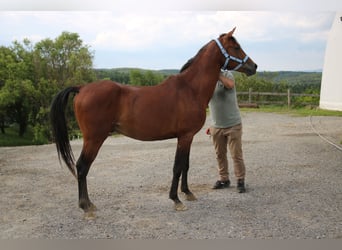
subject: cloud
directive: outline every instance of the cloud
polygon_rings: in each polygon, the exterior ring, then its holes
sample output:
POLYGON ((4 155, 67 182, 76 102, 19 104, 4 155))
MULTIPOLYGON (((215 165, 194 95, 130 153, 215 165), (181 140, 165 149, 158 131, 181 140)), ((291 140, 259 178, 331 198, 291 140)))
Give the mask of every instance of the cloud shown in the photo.
POLYGON ((233 27, 237 27, 236 36, 240 41, 249 41, 258 42, 287 39, 294 39, 305 43, 317 40, 325 41, 331 24, 333 13, 329 12, 316 14, 314 13, 305 13, 301 14, 276 12, 251 12, 203 11, 191 12, 177 11, 179 12, 165 11, 167 12, 157 13, 153 12, 120 14, 109 17, 106 26, 102 23, 93 27, 97 30, 96 37, 91 43, 96 47, 119 50, 141 50, 155 46, 179 47, 192 43, 198 45, 203 44, 223 33, 230 31, 233 27))
POLYGON ((313 59, 310 51, 317 50, 318 56, 323 57, 325 44, 335 12, 321 12, 247 11, 192 11, 148 10, 144 9, 139 11, 134 10, 128 11, 74 11, 64 12, 54 11, 46 12, 42 11, 24 12, 0 12, 0 28, 2 32, 0 39, 1 45, 7 44, 15 39, 29 38, 33 42, 46 38, 54 39, 64 31, 74 32, 78 33, 85 44, 90 45, 95 52, 96 64, 101 67, 103 61, 110 62, 113 57, 122 62, 119 56, 130 56, 127 62, 139 66, 144 62, 155 67, 167 68, 171 65, 180 65, 185 60, 194 55, 204 44, 223 33, 230 31, 233 27, 237 27, 235 35, 247 53, 254 59, 254 55, 260 57, 260 67, 267 64, 261 62, 262 58, 266 58, 271 53, 272 58, 282 58, 286 55, 297 53, 304 67, 304 57, 313 59))
POLYGON ((179 12, 167 11, 165 12, 143 12, 136 13, 132 12, 128 13, 117 13, 107 20, 110 21, 101 27, 97 26, 98 33, 97 31, 96 37, 92 43, 93 45, 107 48, 129 50, 141 50, 155 46, 177 47, 189 43, 203 39, 203 36, 208 36, 209 27, 202 22, 202 15, 192 12, 179 12))
POLYGON ((140 1, 132 0, 99 0, 95 1, 91 0, 52 0, 48 1, 44 0, 1 0, 0 10, 26 10, 53 11, 57 10, 64 11, 75 11, 73 10, 90 11, 94 10, 99 11, 106 9, 109 10, 132 11, 131 10, 139 11, 144 10, 153 10, 157 11, 164 10, 201 10, 235 10, 242 11, 249 10, 258 11, 262 10, 275 11, 306 11, 310 10, 317 11, 332 11, 340 9, 341 5, 341 1, 333 0, 318 0, 314 1, 310 0, 289 0, 285 1, 263 0, 252 1, 248 0, 204 0, 200 1, 196 0, 175 0, 171 1, 149 0, 140 1))
POLYGON ((115 14, 115 13, 94 27, 95 38, 91 43, 96 47, 119 50, 141 50, 152 45, 159 40, 161 35, 166 31, 162 29, 167 29, 168 21, 170 19, 164 19, 160 16, 150 15, 140 15, 132 13, 124 14, 115 14))
POLYGON ((43 37, 43 32, 50 34, 55 29, 56 33, 66 30, 79 33, 93 46, 110 49, 137 50, 159 45, 176 47, 192 43, 202 44, 222 33, 226 32, 237 26, 236 35, 239 40, 246 41, 254 41, 258 42, 290 38, 297 39, 305 42, 317 39, 325 40, 327 31, 329 30, 334 13, 330 12, 310 12, 298 13, 254 11, 145 11, 124 12, 106 11, 46 12, 0 12, 1 21, 6 21, 9 26, 11 21, 18 27, 24 23, 32 22, 32 26, 27 28, 28 33, 23 35, 28 37, 32 35, 43 37))

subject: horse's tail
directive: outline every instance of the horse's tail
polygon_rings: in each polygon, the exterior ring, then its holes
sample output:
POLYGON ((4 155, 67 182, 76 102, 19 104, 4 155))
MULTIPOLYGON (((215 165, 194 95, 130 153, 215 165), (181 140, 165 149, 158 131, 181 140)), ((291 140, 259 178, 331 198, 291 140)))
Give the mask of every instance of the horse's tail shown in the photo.
POLYGON ((79 87, 68 87, 57 94, 53 100, 51 106, 50 112, 50 116, 52 127, 53 136, 55 141, 58 154, 59 161, 61 162, 61 157, 73 175, 77 178, 75 163, 75 160, 70 144, 67 127, 67 121, 65 115, 65 110, 68 102, 68 98, 70 93, 79 93, 79 87))

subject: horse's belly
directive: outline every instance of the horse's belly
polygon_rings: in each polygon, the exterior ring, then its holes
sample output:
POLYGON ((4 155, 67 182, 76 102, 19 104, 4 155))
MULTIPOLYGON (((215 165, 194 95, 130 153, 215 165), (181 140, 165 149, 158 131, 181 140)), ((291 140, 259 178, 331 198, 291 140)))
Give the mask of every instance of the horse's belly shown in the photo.
POLYGON ((146 126, 146 124, 140 123, 133 123, 127 124, 123 123, 119 123, 115 126, 114 130, 119 133, 131 138, 144 141, 149 141, 160 140, 169 139, 177 137, 177 135, 175 131, 170 129, 164 129, 156 124, 152 126, 146 126))

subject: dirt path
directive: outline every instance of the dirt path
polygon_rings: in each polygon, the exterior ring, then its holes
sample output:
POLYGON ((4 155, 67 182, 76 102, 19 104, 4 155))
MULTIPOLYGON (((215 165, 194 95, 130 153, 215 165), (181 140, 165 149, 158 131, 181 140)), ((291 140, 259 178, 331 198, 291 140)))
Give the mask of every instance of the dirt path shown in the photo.
MULTIPOLYGON (((60 167, 54 145, 5 148, 0 148, 0 239, 27 238, 88 238, 141 239, 226 239, 233 238, 272 239, 342 238, 342 152, 325 142, 312 131, 309 117, 295 117, 284 115, 251 112, 243 114, 244 133, 243 143, 247 173, 246 181, 248 190, 247 194, 238 194, 235 189, 235 180, 232 176, 233 188, 212 191, 211 187, 217 177, 215 154, 210 139, 204 132, 209 123, 196 135, 191 152, 189 180, 190 187, 198 198, 196 202, 183 201, 189 210, 182 212, 173 211, 173 202, 168 199, 176 141, 172 140, 153 142, 142 142, 123 137, 108 138, 102 148, 88 175, 88 186, 91 199, 99 209, 96 220, 83 220, 83 213, 77 206, 77 183, 66 167, 60 167)), ((342 139, 342 117, 312 117, 312 123, 316 129, 331 140, 339 144, 342 139)), ((72 145, 75 155, 78 156, 82 142, 73 140, 72 145)))

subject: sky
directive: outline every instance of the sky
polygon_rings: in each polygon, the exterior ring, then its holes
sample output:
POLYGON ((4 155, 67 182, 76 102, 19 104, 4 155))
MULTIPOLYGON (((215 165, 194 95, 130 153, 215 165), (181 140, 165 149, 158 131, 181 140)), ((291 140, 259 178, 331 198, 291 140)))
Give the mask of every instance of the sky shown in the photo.
MULTIPOLYGON (((314 71, 323 69, 326 42, 338 7, 327 0, 324 8, 319 7, 304 8, 300 6, 283 8, 262 6, 247 8, 236 6, 233 11, 226 7, 227 0, 221 7, 218 0, 212 0, 213 5, 208 5, 206 1, 201 6, 195 5, 178 8, 167 6, 162 7, 158 5, 161 1, 149 3, 152 7, 133 5, 133 1, 127 0, 121 5, 114 5, 112 0, 106 10, 84 0, 86 4, 75 7, 72 0, 65 5, 60 5, 61 0, 49 6, 43 4, 49 1, 33 0, 36 5, 18 5, 18 0, 11 0, 12 6, 5 5, 0 2, 0 46, 10 46, 14 40, 22 41, 25 37, 35 43, 47 38, 54 39, 64 31, 78 33, 84 44, 90 46, 90 50, 94 52, 94 68, 135 67, 149 69, 178 69, 204 45, 221 34, 229 32, 232 28, 237 27, 234 35, 244 50, 258 65, 258 71, 277 71, 281 70, 304 71, 314 71)), ((118 3, 122 1, 113 1, 118 3)))

